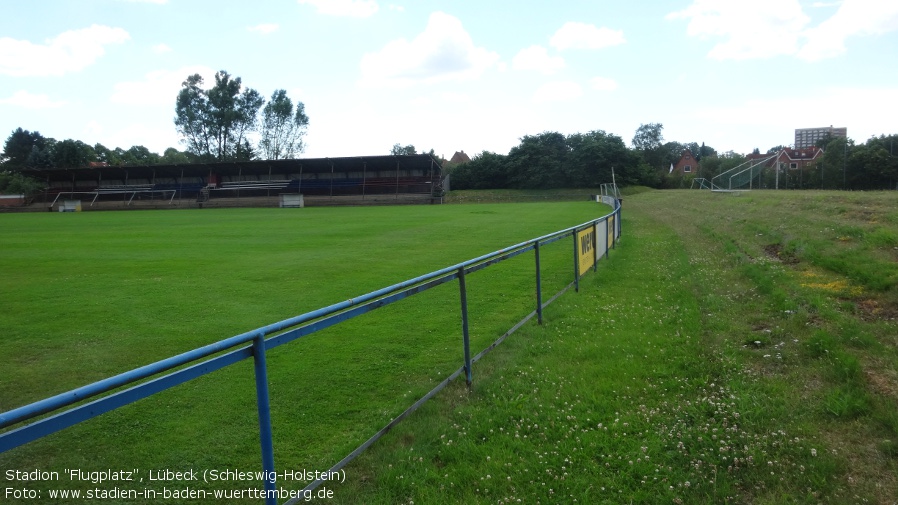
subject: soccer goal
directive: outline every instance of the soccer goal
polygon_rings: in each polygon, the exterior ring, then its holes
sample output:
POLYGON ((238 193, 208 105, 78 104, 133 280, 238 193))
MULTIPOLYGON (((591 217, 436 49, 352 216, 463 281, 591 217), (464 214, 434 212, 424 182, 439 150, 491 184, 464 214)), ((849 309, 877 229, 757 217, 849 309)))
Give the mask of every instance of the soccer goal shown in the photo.
POLYGON ((621 197, 619 189, 615 183, 604 183, 600 185, 600 196, 606 196, 614 198, 620 200, 621 197))
POLYGON ((690 189, 714 189, 714 188, 710 180, 705 178, 694 178, 691 184, 690 189))
MULTIPOLYGON (((764 158, 756 159, 751 159, 712 178, 710 184, 712 191, 730 191, 752 189, 756 186, 755 179, 759 180, 762 172, 767 163, 777 157, 778 153, 764 158)), ((758 180, 757 186, 759 189, 760 185, 758 180)))

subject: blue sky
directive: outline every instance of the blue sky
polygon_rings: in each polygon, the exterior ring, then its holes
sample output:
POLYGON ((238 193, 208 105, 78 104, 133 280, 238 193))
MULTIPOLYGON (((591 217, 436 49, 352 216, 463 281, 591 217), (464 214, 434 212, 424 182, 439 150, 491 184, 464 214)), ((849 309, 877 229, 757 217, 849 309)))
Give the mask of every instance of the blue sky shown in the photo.
POLYGON ((552 130, 567 134, 600 129, 622 137, 628 145, 641 123, 663 123, 665 140, 704 143, 721 151, 748 152, 793 142, 795 128, 827 126, 847 127, 849 136, 862 143, 872 136, 898 132, 898 0, 760 0, 500 1, 262 0, 255 2, 188 0, 47 0, 27 2, 5 0, 0 18, 0 136, 4 139, 18 126, 60 140, 70 138, 111 148, 143 145, 160 154, 167 146, 181 149, 173 123, 175 98, 185 77, 199 72, 211 87, 215 70, 226 70, 268 98, 278 88, 305 104, 310 121, 305 157, 388 154, 393 143, 408 144, 448 157, 460 149, 472 155, 486 150, 505 154, 524 136, 552 130))

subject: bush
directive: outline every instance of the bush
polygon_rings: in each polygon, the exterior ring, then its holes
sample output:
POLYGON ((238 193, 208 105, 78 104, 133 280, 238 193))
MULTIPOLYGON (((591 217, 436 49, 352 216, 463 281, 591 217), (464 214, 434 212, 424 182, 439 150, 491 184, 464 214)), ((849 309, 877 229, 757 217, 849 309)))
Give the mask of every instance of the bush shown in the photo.
POLYGON ((21 174, 8 171, 0 172, 0 194, 21 194, 30 195, 42 189, 42 184, 36 180, 26 177, 21 174))

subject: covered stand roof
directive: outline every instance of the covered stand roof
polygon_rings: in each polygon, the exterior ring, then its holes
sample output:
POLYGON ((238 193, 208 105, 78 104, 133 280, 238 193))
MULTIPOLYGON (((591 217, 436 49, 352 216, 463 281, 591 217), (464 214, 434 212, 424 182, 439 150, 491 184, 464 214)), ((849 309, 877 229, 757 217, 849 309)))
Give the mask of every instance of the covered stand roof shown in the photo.
POLYGON ((224 176, 249 175, 267 175, 271 173, 336 173, 371 171, 392 171, 397 169, 419 171, 428 175, 432 169, 435 178, 441 174, 439 161, 426 154, 396 156, 390 155, 376 156, 289 159, 236 162, 221 162, 209 163, 110 166, 75 168, 35 169, 23 171, 24 174, 34 178, 46 180, 52 185, 56 181, 63 183, 79 180, 85 181, 138 179, 188 177, 202 177, 212 173, 224 176))

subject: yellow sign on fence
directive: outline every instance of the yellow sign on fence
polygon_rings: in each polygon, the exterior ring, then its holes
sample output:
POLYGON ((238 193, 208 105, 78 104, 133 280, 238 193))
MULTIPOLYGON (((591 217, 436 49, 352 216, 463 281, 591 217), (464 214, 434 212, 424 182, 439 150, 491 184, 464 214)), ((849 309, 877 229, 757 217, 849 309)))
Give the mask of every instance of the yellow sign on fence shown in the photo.
POLYGON ((596 242, 596 227, 593 225, 578 232, 578 240, 579 262, 578 275, 582 275, 587 270, 595 264, 596 254, 595 250, 596 242))
POLYGON ((614 246, 616 234, 616 225, 615 216, 613 215, 608 217, 607 224, 608 222, 607 231, 607 243, 606 247, 610 248, 614 246))

